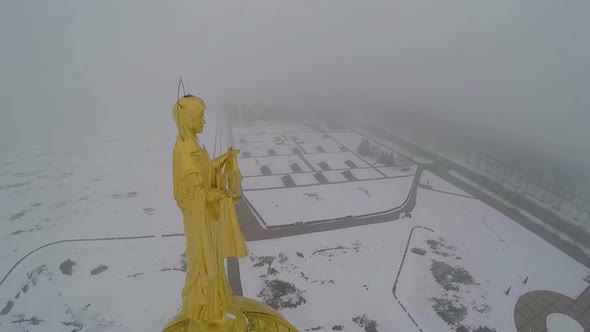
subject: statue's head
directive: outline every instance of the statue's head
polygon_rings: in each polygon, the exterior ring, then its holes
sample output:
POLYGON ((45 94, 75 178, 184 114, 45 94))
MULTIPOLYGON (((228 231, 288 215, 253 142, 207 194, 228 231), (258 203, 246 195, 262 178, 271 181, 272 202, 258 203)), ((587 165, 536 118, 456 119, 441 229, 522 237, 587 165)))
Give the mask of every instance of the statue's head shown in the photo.
POLYGON ((202 99, 191 95, 186 95, 181 98, 174 104, 173 111, 173 116, 181 137, 183 140, 187 137, 195 134, 202 133, 206 121, 205 120, 204 113, 206 106, 202 99))

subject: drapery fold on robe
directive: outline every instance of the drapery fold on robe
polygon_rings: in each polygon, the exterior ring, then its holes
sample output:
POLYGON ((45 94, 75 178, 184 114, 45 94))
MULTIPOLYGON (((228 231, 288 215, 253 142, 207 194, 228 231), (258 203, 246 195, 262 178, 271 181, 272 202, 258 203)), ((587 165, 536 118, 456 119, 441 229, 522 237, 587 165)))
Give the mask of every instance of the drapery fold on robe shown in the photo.
POLYGON ((232 198, 226 198, 220 201, 220 205, 221 237, 220 241, 221 245, 221 252, 224 258, 232 257, 241 258, 247 256, 247 251, 244 238, 239 225, 235 210, 234 202, 232 198))
POLYGON ((242 176, 239 170, 236 155, 232 153, 227 158, 223 164, 218 166, 220 168, 216 170, 217 178, 217 184, 219 189, 229 190, 232 196, 221 200, 220 203, 221 241, 222 254, 224 258, 233 257, 239 258, 247 256, 247 251, 244 238, 240 228, 235 209, 234 203, 240 199, 241 191, 241 184, 242 176))
POLYGON ((186 237, 186 249, 187 273, 184 287, 182 293, 183 313, 194 321, 222 319, 224 310, 231 302, 232 296, 231 291, 224 268, 220 234, 221 230, 220 221, 212 215, 211 211, 217 208, 207 202, 207 192, 213 188, 212 173, 212 164, 207 152, 196 145, 178 139, 173 156, 174 196, 180 209, 183 213, 183 221, 186 237))
POLYGON ((241 198, 241 182, 243 178, 239 168, 236 155, 232 153, 231 157, 229 157, 224 170, 224 176, 226 176, 229 185, 229 189, 235 199, 233 200, 236 201, 241 198))

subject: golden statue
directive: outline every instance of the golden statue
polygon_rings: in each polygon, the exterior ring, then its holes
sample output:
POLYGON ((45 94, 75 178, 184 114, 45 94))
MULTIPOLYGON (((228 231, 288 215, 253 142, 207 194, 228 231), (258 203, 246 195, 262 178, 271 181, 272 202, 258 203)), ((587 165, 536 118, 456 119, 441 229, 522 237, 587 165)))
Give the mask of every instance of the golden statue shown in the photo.
POLYGON ((271 331, 294 332, 298 331, 276 311, 263 303, 243 297, 233 296, 225 270, 224 259, 230 257, 242 258, 247 255, 246 245, 237 220, 234 204, 241 199, 241 183, 242 177, 238 167, 237 158, 239 151, 231 148, 224 154, 212 160, 206 149, 199 144, 197 134, 201 133, 206 122, 204 115, 206 107, 202 99, 191 95, 185 95, 176 102, 173 109, 173 116, 178 129, 178 134, 173 153, 173 177, 174 197, 183 215, 183 221, 186 237, 186 249, 187 271, 185 283, 182 293, 182 311, 169 322, 163 332, 240 331, 271 331))

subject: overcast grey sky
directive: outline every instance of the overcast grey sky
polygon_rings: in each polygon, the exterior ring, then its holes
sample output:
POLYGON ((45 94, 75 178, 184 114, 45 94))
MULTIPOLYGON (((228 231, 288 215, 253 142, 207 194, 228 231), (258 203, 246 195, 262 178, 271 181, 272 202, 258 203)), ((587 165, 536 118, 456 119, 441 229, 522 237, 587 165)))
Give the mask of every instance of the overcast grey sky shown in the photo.
POLYGON ((62 144, 68 137, 85 142, 158 130, 175 130, 169 113, 175 97, 177 77, 182 74, 191 92, 203 97, 213 111, 227 101, 272 104, 291 111, 317 106, 359 112, 417 112, 435 121, 442 118, 474 133, 482 133, 503 144, 512 141, 552 158, 586 170, 590 165, 590 63, 590 2, 584 0, 552 1, 538 0, 516 1, 340 1, 3 1, 0 5, 0 149, 29 144, 62 144))

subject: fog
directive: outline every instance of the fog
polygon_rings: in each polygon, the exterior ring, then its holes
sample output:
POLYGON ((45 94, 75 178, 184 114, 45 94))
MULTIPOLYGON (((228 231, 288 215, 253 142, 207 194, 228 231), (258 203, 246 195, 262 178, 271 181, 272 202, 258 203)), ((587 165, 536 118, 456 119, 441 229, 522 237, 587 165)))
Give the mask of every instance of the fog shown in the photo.
POLYGON ((182 74, 189 92, 204 97, 211 113, 227 105, 261 107, 292 115, 320 111, 358 115, 387 127, 388 122, 420 131, 444 134, 449 141, 468 141, 477 148, 538 165, 588 182, 590 165, 590 109, 590 23, 590 3, 586 1, 335 1, 99 1, 3 2, 0 6, 0 151, 16 151, 91 143, 105 139, 163 130, 175 133, 170 111, 176 96, 176 82, 182 74))

